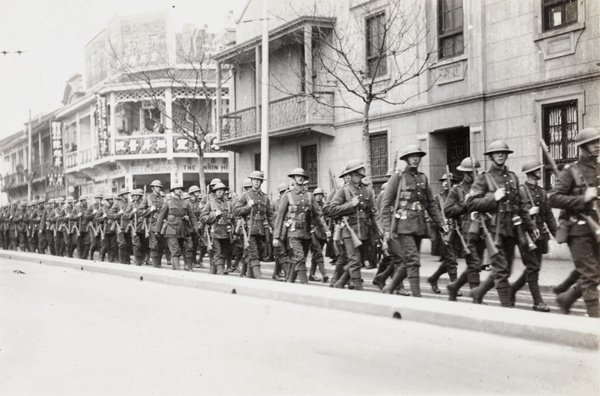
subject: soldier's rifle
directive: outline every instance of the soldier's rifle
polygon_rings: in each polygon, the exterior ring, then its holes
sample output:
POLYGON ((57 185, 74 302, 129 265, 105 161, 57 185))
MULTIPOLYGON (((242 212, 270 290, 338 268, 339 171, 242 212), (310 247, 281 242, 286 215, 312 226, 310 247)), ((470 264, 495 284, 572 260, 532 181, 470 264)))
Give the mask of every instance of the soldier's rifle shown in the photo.
MULTIPOLYGON (((532 207, 536 205, 531 194, 528 187, 525 184, 523 187, 529 200, 532 206, 532 207)), ((549 235, 550 238, 554 239, 554 237, 549 231, 548 227, 546 223, 542 218, 542 232, 549 235)), ((534 221, 537 225, 537 220, 541 219, 539 213, 538 213, 534 215, 533 216, 534 221)))
MULTIPOLYGON (((442 202, 441 195, 438 195, 441 207, 442 216, 447 223, 451 229, 447 235, 447 240, 449 243, 453 231, 459 238, 464 254, 467 255, 471 254, 470 250, 462 233, 460 229, 459 222, 454 219, 447 219, 444 212, 444 208, 445 202, 442 202)), ((449 165, 446 165, 446 171, 448 183, 449 191, 452 189, 453 185, 452 186, 451 175, 449 165)))
MULTIPOLYGON (((577 213, 588 225, 591 229, 595 237, 597 243, 600 243, 600 225, 590 216, 583 213, 577 213)), ((556 163, 550 154, 547 146, 545 142, 541 139, 540 144, 542 148, 542 152, 544 156, 550 165, 555 176, 558 177, 559 171, 556 163)), ((600 211, 596 199, 594 205, 594 209, 598 212, 600 211)), ((590 187, 588 183, 585 183, 588 188, 590 187)), ((600 218, 600 213, 598 213, 599 218, 600 218)))

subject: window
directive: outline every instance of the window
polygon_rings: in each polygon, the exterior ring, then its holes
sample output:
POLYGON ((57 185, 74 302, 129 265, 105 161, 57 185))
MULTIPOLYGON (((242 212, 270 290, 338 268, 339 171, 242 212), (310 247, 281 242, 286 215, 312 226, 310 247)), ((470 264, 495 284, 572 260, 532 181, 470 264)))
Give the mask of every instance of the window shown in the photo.
MULTIPOLYGON (((543 114, 543 138, 549 149, 550 154, 560 168, 569 163, 576 161, 578 157, 578 148, 574 145, 575 138, 578 132, 578 115, 577 100, 544 106, 542 110, 543 114)), ((550 188, 552 184, 550 179, 552 172, 549 165, 545 160, 545 184, 546 188, 550 188)))
POLYGON ((577 22, 578 17, 577 0, 543 0, 543 29, 544 31, 564 26, 577 22))
POLYGON ((388 149, 387 132, 370 135, 371 153, 371 167, 373 186, 377 193, 380 189, 382 184, 387 181, 386 175, 389 168, 388 161, 388 149))
POLYGON ((301 166, 305 171, 309 178, 308 183, 309 189, 315 189, 318 185, 318 175, 317 168, 318 170, 317 157, 317 145, 311 145, 307 146, 301 146, 301 166))
POLYGON ((386 38, 387 28, 385 22, 385 13, 379 13, 366 19, 366 55, 367 61, 366 68, 368 77, 379 77, 387 74, 386 38))
POLYGON ((459 166, 463 159, 470 156, 470 131, 468 127, 466 128, 459 128, 450 130, 446 133, 447 139, 447 149, 446 162, 451 172, 455 175, 460 174, 455 170, 459 166))
POLYGON ((463 29, 463 0, 439 0, 439 55, 440 59, 448 58, 463 54, 464 50, 463 29))
POLYGON ((254 154, 254 170, 259 171, 261 170, 261 153, 259 152, 254 154))

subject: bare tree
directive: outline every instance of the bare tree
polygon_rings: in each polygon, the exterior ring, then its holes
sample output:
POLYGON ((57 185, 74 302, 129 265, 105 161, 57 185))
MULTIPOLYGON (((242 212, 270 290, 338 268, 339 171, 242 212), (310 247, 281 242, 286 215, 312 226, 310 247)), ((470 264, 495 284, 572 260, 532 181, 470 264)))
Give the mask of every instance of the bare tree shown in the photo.
MULTIPOLYGON (((418 0, 407 1, 391 0, 382 8, 377 2, 365 2, 360 5, 350 9, 349 18, 337 21, 334 28, 319 28, 312 31, 312 59, 302 59, 301 68, 291 71, 304 80, 304 70, 308 67, 313 68, 313 80, 311 84, 303 84, 303 92, 290 92, 282 81, 274 80, 271 85, 288 94, 304 95, 312 97, 318 104, 336 108, 344 108, 362 115, 362 152, 367 174, 371 176, 370 112, 374 102, 379 101, 392 105, 402 105, 412 98, 427 91, 432 83, 426 88, 419 88, 416 79, 428 70, 436 59, 435 54, 428 49, 426 22, 422 16, 425 3, 418 0), (323 101, 322 91, 336 91, 337 103, 323 101), (410 83, 415 83, 412 87, 407 87, 410 83)), ((323 10, 314 8, 315 21, 323 16, 323 10)))
MULTIPOLYGON (((212 143, 216 138, 211 116, 212 104, 217 97, 216 93, 218 81, 215 67, 211 57, 216 50, 216 39, 214 34, 208 33, 205 25, 204 29, 198 29, 186 35, 177 35, 175 64, 167 59, 168 54, 154 52, 152 56, 161 58, 158 62, 154 59, 142 63, 139 58, 131 58, 130 54, 116 43, 109 42, 110 59, 120 82, 129 83, 136 89, 141 91, 144 101, 150 101, 154 111, 148 111, 147 117, 153 120, 157 129, 164 131, 167 127, 167 121, 171 123, 173 132, 181 135, 198 148, 196 152, 201 193, 206 194, 206 179, 204 169, 204 152, 211 150, 212 143), (167 86, 173 94, 171 103, 166 103, 162 93, 167 86)), ((220 85, 226 85, 229 77, 229 73, 224 73, 220 85)))

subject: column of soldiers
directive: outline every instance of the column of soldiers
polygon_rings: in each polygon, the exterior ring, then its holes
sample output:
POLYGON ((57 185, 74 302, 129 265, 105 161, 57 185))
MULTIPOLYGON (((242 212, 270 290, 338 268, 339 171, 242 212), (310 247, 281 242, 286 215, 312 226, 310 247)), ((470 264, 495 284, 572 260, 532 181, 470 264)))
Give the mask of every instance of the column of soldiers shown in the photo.
POLYGON ((514 152, 502 141, 491 142, 484 153, 492 163, 487 171, 480 172, 480 163, 472 157, 465 158, 457 168, 461 176, 460 184, 449 171, 440 180, 447 185, 439 195, 434 196, 425 174, 419 171, 420 161, 427 154, 415 145, 407 146, 399 158, 407 164, 404 170, 393 169, 377 200, 371 187, 365 183, 365 166, 359 159, 348 162, 339 176, 344 183, 326 199, 323 189, 307 190, 308 176, 302 168, 293 169, 288 175, 288 182, 278 185, 279 198, 274 202, 260 189, 265 180, 263 171, 254 171, 242 182, 243 192, 236 198, 220 179, 212 179, 206 198, 195 185, 184 193, 183 186, 175 184, 165 196, 161 181, 152 181, 150 194, 138 189, 113 195, 95 195, 91 206, 83 196, 76 204, 72 197, 40 200, 3 207, 0 213, 0 243, 3 248, 71 257, 94 259, 97 251, 99 260, 129 264, 133 253, 133 264, 160 267, 163 256, 172 261, 172 269, 192 271, 208 253, 211 274, 223 275, 237 271, 244 277, 262 278, 261 262, 272 255, 276 263, 271 279, 293 283, 328 282, 323 250, 335 266, 330 287, 363 290, 362 268, 375 266, 373 251, 379 245, 381 263, 373 282, 383 292, 421 297, 420 280, 420 251, 423 238, 430 238, 430 221, 441 244, 441 265, 427 280, 435 294, 441 293, 437 284, 440 277, 447 273, 450 281, 447 285, 449 300, 456 301, 464 285, 468 285, 473 302, 481 304, 488 291, 495 287, 502 307, 514 307, 517 293, 527 284, 533 300, 533 311, 549 312, 540 292, 539 275, 551 238, 569 245, 576 269, 563 283, 554 288, 559 306, 566 314, 577 299, 583 297, 589 317, 600 317, 598 286, 600 282, 600 215, 598 188, 600 184, 600 133, 595 128, 586 128, 576 137, 576 144, 580 150, 580 159, 558 173, 557 181, 548 195, 540 185, 543 165, 535 159, 523 164, 524 184, 507 166, 508 156, 514 152), (525 268, 515 282, 509 282, 517 247, 525 268), (479 279, 487 255, 492 270, 485 280, 479 279), (558 226, 552 213, 551 207, 562 209, 558 226), (458 258, 464 258, 467 266, 462 272, 458 272, 458 258), (410 292, 403 290, 403 279, 408 279, 410 292), (309 252, 312 258, 310 268, 306 264, 309 252))

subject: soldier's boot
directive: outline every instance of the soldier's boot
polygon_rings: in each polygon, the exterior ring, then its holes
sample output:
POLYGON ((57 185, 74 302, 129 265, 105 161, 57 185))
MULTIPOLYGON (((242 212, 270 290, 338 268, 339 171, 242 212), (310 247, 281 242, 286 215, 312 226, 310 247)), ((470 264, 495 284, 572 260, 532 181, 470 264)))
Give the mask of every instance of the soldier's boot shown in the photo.
MULTIPOLYGON (((521 276, 513 283, 510 284, 510 302, 511 306, 514 306, 516 301, 516 295, 519 290, 525 285, 526 281, 526 272, 523 272, 521 276)), ((539 291, 539 286, 538 289, 539 291)))
POLYGON ((135 264, 138 266, 142 266, 143 262, 143 258, 139 256, 136 256, 135 259, 135 264))
POLYGON ((262 274, 261 273, 261 269, 260 265, 257 265, 252 267, 252 273, 254 278, 257 279, 261 279, 262 274))
POLYGON ((242 264, 240 273, 240 277, 244 277, 248 276, 246 274, 248 266, 246 260, 242 259, 242 264))
POLYGON ((343 274, 344 270, 339 270, 337 266, 336 267, 332 276, 330 287, 335 287, 335 284, 340 278, 343 274))
POLYGON ((172 269, 175 270, 179 271, 180 269, 179 260, 180 262, 180 257, 176 256, 172 256, 171 259, 172 269))
POLYGON ((546 305, 544 301, 540 291, 539 284, 537 281, 530 281, 528 284, 533 300, 534 305, 533 306, 533 311, 546 312, 550 312, 550 308, 546 305))
POLYGON ((564 292, 556 296, 556 301, 559 306, 564 314, 568 314, 572 305, 578 300, 582 295, 580 288, 575 286, 564 292))
POLYGON ((500 302, 502 307, 508 307, 508 308, 512 307, 510 297, 510 287, 502 287, 496 289, 499 297, 500 302))
POLYGON ((422 297, 420 289, 420 278, 418 277, 409 277, 409 283, 411 290, 411 295, 414 297, 422 297))
POLYGON ((402 282, 405 277, 405 274, 403 274, 401 269, 399 269, 394 272, 390 284, 386 285, 380 289, 382 293, 391 294, 395 291, 402 282))
POLYGON ((118 254, 119 258, 119 262, 122 264, 127 264, 127 259, 124 251, 119 250, 118 254))
POLYGON ((584 300, 584 301, 588 315, 591 318, 599 318, 600 316, 600 301, 597 299, 592 299, 590 300, 584 300))
POLYGON ((375 286, 379 287, 380 291, 384 288, 386 283, 386 279, 391 276, 393 276, 394 268, 394 266, 388 264, 386 268, 375 276, 372 282, 375 286))
POLYGON ((217 274, 217 266, 213 263, 211 263, 210 266, 209 273, 215 275, 213 274, 217 274))
POLYGON ((276 281, 282 281, 284 280, 280 275, 281 270, 282 272, 282 265, 279 260, 275 260, 275 263, 272 276, 272 279, 276 281))
POLYGON ((287 282, 291 283, 295 283, 296 279, 297 279, 298 273, 295 269, 292 269, 289 274, 288 279, 287 277, 287 282))
POLYGON ((185 271, 193 272, 193 258, 191 257, 186 257, 188 256, 184 257, 184 267, 185 271))
POLYGON ((448 290, 449 296, 449 301, 457 301, 457 298, 459 295, 460 288, 467 283, 468 275, 469 274, 465 271, 461 273, 460 277, 452 282, 451 282, 446 286, 448 290))
POLYGON ((157 268, 161 268, 161 261, 160 257, 151 257, 151 259, 153 267, 157 268))
POLYGON ((473 303, 478 304, 483 304, 483 298, 487 293, 490 290, 494 287, 494 281, 493 276, 488 276, 484 283, 470 290, 470 295, 473 299, 473 303))
POLYGON ((216 274, 219 275, 224 275, 224 265, 222 264, 218 264, 213 266, 216 267, 216 274))
POLYGON ((302 270, 300 271, 296 271, 297 275, 297 278, 301 284, 308 284, 307 270, 302 270))
POLYGON ((560 284, 552 288, 553 293, 558 295, 559 294, 566 292, 570 287, 574 286, 579 278, 579 273, 575 270, 573 270, 565 280, 560 284))
MULTIPOLYGON (((454 265, 453 267, 448 267, 447 272, 451 283, 452 282, 456 282, 457 278, 457 269, 454 265)), ((462 296, 462 293, 459 288, 456 292, 457 297, 458 296, 462 296)))
POLYGON ((363 280, 359 278, 357 279, 352 279, 351 281, 354 287, 354 290, 361 291, 363 291, 364 290, 362 284, 363 284, 363 280))
POLYGON ((86 259, 90 259, 89 256, 90 245, 86 244, 85 244, 82 252, 79 252, 82 257, 82 258, 86 259))
POLYGON ((447 265, 443 263, 442 263, 435 272, 431 276, 427 278, 427 282, 430 284, 432 289, 435 294, 440 294, 440 290, 437 284, 437 282, 442 274, 446 273, 447 269, 447 265))
POLYGON ((409 291, 405 289, 403 281, 400 281, 399 286, 396 288, 395 293, 398 295, 406 296, 410 296, 411 295, 409 291))
MULTIPOLYGON (((100 250, 100 258, 102 262, 104 262, 106 258, 107 253, 107 249, 103 247, 100 250)), ((57 251, 55 248, 55 252, 57 251)))
POLYGON ((344 272, 335 283, 334 286, 336 288, 344 288, 346 284, 350 279, 350 274, 346 271, 344 271, 344 272))

